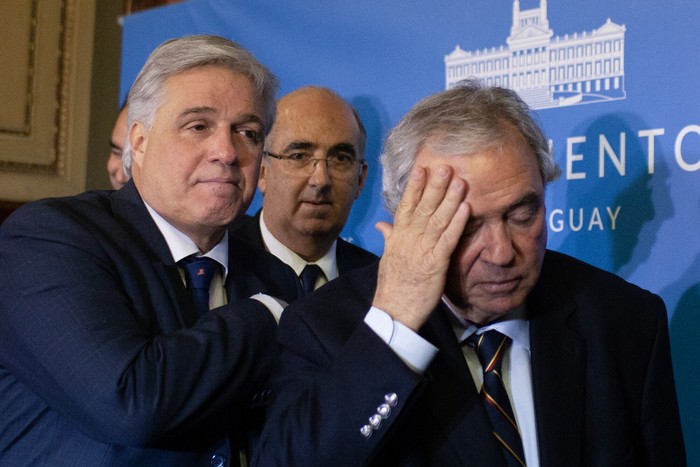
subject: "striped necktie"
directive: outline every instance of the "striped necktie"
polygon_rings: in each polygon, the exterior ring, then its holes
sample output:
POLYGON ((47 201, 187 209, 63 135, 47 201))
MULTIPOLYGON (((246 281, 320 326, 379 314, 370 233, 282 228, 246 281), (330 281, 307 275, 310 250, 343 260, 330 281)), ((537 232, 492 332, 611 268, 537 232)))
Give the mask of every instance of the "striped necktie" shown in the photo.
POLYGON ((484 375, 484 382, 480 393, 493 427, 493 434, 503 449, 506 460, 508 466, 519 467, 525 466, 525 458, 520 435, 506 390, 502 380, 501 371, 502 357, 511 339, 495 330, 489 330, 480 335, 473 334, 465 341, 475 349, 482 367, 484 375))

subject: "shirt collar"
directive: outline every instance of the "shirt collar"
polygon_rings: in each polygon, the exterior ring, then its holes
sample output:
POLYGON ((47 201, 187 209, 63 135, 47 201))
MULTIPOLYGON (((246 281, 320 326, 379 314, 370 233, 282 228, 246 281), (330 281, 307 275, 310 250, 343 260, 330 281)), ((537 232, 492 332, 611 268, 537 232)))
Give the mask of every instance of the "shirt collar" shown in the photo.
MULTIPOLYGON (((166 241, 175 262, 177 262, 189 256, 195 255, 196 256, 200 255, 199 249, 191 239, 168 222, 144 201, 147 209, 166 241)), ((222 265, 224 269, 223 279, 225 280, 228 272, 228 233, 226 230, 219 243, 213 248, 202 256, 210 257, 222 265)))
MULTIPOLYGON (((264 221, 264 211, 261 211, 260 220, 260 227, 263 241, 267 250, 292 268, 298 276, 302 271, 308 262, 277 239, 268 229, 264 221)), ((337 241, 336 239, 324 256, 313 262, 321 268, 328 281, 335 279, 338 275, 336 256, 337 241)))
POLYGON ((443 294, 441 298, 442 302, 450 312, 448 316, 458 341, 462 342, 474 333, 480 334, 486 331, 494 329, 511 338, 513 342, 530 351, 529 328, 529 322, 526 318, 525 304, 511 311, 498 321, 479 327, 460 316, 459 310, 449 298, 443 294))

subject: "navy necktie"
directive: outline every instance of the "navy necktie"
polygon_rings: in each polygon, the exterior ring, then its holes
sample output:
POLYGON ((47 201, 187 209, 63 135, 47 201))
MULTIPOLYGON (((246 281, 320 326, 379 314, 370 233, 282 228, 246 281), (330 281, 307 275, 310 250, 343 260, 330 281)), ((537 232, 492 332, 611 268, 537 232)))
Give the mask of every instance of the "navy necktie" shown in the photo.
POLYGON ((495 330, 489 330, 478 336, 474 334, 467 339, 467 343, 475 349, 484 373, 484 381, 481 391, 481 395, 493 427, 493 434, 503 449, 508 466, 525 466, 525 458, 520 435, 506 390, 502 380, 501 371, 502 357, 511 339, 495 330))
POLYGON ((192 257, 182 260, 182 264, 186 273, 187 285, 190 290, 197 313, 197 317, 201 315, 209 310, 209 291, 212 280, 219 267, 219 263, 212 259, 207 257, 192 257))
POLYGON ((303 290, 305 295, 311 294, 314 290, 316 282, 319 276, 322 272, 321 268, 315 264, 307 264, 302 271, 300 275, 303 290))

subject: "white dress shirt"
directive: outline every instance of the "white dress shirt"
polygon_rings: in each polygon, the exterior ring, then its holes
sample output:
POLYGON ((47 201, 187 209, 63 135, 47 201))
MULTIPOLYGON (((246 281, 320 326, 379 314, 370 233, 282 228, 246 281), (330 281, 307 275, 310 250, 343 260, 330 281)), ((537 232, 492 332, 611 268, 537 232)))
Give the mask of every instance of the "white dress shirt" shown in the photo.
MULTIPOLYGON (((200 256, 200 250, 191 239, 169 223, 144 201, 147 209, 166 241, 175 262, 179 261, 189 256, 200 256)), ((210 309, 227 304, 227 294, 224 286, 228 271, 229 246, 228 239, 228 231, 225 231, 219 243, 203 255, 216 261, 222 266, 221 270, 215 273, 210 286, 210 309)), ((258 293, 251 297, 266 306, 278 323, 286 304, 271 296, 258 293)), ((184 269, 179 267, 181 278, 186 285, 184 269)))
MULTIPOLYGON (((175 262, 177 262, 189 256, 200 256, 200 251, 196 244, 187 236, 169 223, 145 202, 148 210, 165 239, 175 262)), ((225 231, 220 242, 202 256, 208 257, 216 261, 222 266, 223 273, 217 271, 214 276, 210 287, 210 309, 227 304, 227 295, 224 287, 225 281, 228 271, 228 232, 225 231)), ((180 274, 184 284, 185 280, 184 270, 180 267, 180 274)))
POLYGON ((337 241, 334 242, 324 256, 312 263, 309 263, 277 239, 269 230, 266 226, 264 220, 264 211, 261 211, 260 222, 260 227, 265 248, 271 253, 292 268, 297 276, 299 276, 307 264, 317 264, 321 269, 324 274, 319 274, 314 290, 329 281, 338 277, 338 271, 336 257, 336 251, 337 241))

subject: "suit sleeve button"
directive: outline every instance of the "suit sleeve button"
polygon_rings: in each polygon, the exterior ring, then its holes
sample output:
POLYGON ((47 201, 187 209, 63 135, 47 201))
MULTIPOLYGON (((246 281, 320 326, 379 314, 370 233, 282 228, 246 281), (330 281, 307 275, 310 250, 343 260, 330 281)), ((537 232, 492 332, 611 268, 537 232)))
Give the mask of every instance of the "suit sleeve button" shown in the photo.
POLYGON ((382 403, 377 409, 377 413, 384 419, 388 418, 391 412, 391 407, 386 403, 382 403))
POLYGON ((397 405, 398 401, 398 395, 395 393, 389 393, 384 396, 385 403, 386 402, 390 407, 394 407, 397 405))
POLYGON ((223 455, 213 454, 210 460, 210 466, 213 467, 224 467, 226 464, 226 459, 223 455))

